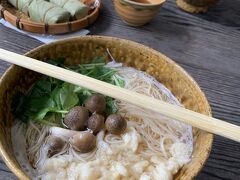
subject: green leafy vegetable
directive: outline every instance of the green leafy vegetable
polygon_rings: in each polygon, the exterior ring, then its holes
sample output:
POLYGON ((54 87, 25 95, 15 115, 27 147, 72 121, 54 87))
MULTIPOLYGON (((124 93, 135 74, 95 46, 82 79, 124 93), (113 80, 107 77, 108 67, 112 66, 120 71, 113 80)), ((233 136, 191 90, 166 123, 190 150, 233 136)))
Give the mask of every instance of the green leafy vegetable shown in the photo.
POLYGON ((74 87, 76 86, 73 85, 68 83, 64 83, 61 89, 60 90, 59 96, 61 105, 63 110, 68 110, 78 104, 79 100, 77 95, 74 91, 74 87))
POLYGON ((55 105, 53 99, 48 96, 45 96, 41 97, 37 97, 33 98, 29 97, 27 103, 26 102, 26 107, 28 107, 25 112, 26 115, 29 116, 30 119, 37 121, 42 120, 49 111, 54 109, 55 107, 55 105))
POLYGON ((103 57, 96 57, 92 60, 91 64, 100 63, 106 64, 105 63, 105 61, 103 57))
POLYGON ((51 59, 47 61, 47 63, 57 66, 62 66, 64 63, 65 59, 63 58, 57 58, 55 59, 51 59))
POLYGON ((12 110, 16 117, 20 119, 22 122, 26 122, 28 121, 28 117, 23 113, 25 110, 26 97, 22 92, 18 91, 17 91, 13 99, 11 104, 12 110))
MULTIPOLYGON (((17 92, 12 102, 13 113, 15 114, 17 118, 24 122, 28 122, 30 120, 41 123, 46 124, 53 126, 62 126, 62 119, 69 110, 73 107, 77 105, 82 105, 87 97, 91 96, 94 92, 88 89, 81 87, 49 77, 44 76, 44 77, 38 80, 29 91, 29 93, 25 95, 19 92, 17 92)), ((91 64, 86 64, 75 66, 64 66, 64 58, 59 58, 54 60, 49 60, 48 63, 69 69, 84 75, 86 75, 102 81, 116 85, 124 88, 124 80, 122 79, 116 74, 117 70, 113 68, 109 68, 105 67, 104 58, 95 58, 91 64)), ((114 99, 110 97, 105 97, 107 104, 106 109, 106 113, 109 114, 117 112, 117 108, 114 103, 114 99)))
POLYGON ((115 104, 114 103, 113 98, 109 97, 106 97, 106 112, 107 114, 111 114, 116 113, 118 109, 117 108, 115 104))

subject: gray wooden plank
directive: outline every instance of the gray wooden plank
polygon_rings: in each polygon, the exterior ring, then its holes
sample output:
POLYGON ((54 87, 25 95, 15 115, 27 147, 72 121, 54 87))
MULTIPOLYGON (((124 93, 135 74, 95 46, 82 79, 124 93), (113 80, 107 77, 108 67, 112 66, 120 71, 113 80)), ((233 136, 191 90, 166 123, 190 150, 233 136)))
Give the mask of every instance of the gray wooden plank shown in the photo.
POLYGON ((240 46, 236 46, 239 42, 239 32, 234 28, 227 27, 214 22, 210 22, 192 14, 188 14, 176 8, 174 1, 167 1, 167 2, 160 11, 158 15, 154 18, 152 22, 140 28, 126 26, 119 18, 115 11, 111 11, 114 7, 112 2, 106 2, 107 6, 103 6, 101 14, 103 16, 90 28, 91 34, 97 34, 115 36, 136 41, 142 43, 162 52, 178 62, 183 62, 188 64, 197 65, 202 68, 206 68, 218 72, 222 72, 240 75, 240 70, 239 72, 240 64, 238 63, 240 56, 239 52, 240 50, 240 46))
POLYGON ((17 180, 17 177, 13 174, 8 172, 2 171, 0 171, 0 180, 17 180))
POLYGON ((230 0, 226 1, 222 0, 214 6, 205 14, 199 14, 195 15, 197 16, 211 22, 215 22, 226 26, 233 27, 239 30, 240 24, 239 18, 240 14, 239 8, 240 6, 240 1, 238 0, 230 0))
MULTIPOLYGON (((202 89, 205 93, 209 101, 213 111, 213 116, 221 119, 235 124, 240 125, 239 117, 240 113, 239 109, 240 101, 238 94, 240 93, 240 81, 238 77, 230 76, 221 73, 217 73, 195 67, 191 67, 184 65, 182 65, 194 78, 198 83, 202 89)), ((218 136, 215 136, 212 151, 208 160, 203 169, 197 178, 198 179, 240 179, 240 155, 239 157, 240 144, 218 136)))
POLYGON ((0 180, 13 180, 17 179, 15 175, 11 172, 2 160, 0 158, 0 180))

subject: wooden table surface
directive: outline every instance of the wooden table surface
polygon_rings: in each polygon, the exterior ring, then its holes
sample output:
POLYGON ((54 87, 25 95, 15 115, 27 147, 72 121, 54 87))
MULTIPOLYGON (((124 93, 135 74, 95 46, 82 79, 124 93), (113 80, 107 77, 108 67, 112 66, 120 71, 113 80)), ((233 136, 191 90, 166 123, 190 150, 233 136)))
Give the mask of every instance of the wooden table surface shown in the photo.
MULTIPOLYGON (((88 28, 92 34, 112 36, 128 39, 138 42, 151 47, 163 53, 174 60, 193 76, 205 93, 211 105, 213 112, 213 116, 240 126, 240 27, 240 0, 222 0, 206 14, 194 15, 186 13, 177 8, 174 0, 168 0, 161 9, 158 15, 154 18, 152 22, 140 28, 130 27, 124 24, 115 13, 112 0, 105 0, 99 17, 95 24, 88 28)), ((229 140, 215 135, 212 151, 203 169, 197 177, 197 179, 202 180, 228 179, 236 180, 240 179, 240 143, 229 140)), ((8 50, 22 54, 42 44, 40 42, 24 35, 4 27, 0 24, 0 47, 8 50)), ((0 179, 17 179, 5 165, 4 162, 0 161, 0 179)), ((0 71, 1 75, 5 71, 9 64, 0 61, 0 71)))

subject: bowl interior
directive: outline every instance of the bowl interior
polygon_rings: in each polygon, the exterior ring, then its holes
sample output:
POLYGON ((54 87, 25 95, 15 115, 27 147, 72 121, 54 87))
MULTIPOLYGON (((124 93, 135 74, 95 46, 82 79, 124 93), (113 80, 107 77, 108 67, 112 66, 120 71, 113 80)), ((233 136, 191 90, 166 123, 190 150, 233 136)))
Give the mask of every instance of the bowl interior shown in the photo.
POLYGON ((121 0, 127 2, 130 4, 134 4, 142 6, 158 6, 164 3, 166 0, 121 0))
MULTIPOLYGON (((181 68, 170 59, 158 52, 142 45, 126 40, 116 38, 95 36, 84 36, 86 37, 73 38, 60 41, 46 45, 41 46, 27 53, 26 55, 41 60, 45 60, 49 58, 65 57, 68 64, 77 64, 90 62, 90 60, 97 56, 108 57, 106 50, 108 48, 115 59, 127 66, 130 66, 148 73, 153 76, 170 90, 186 108, 208 115, 211 115, 211 111, 207 100, 195 81, 181 68)), ((11 66, 2 77, 0 83, 0 118, 0 152, 4 160, 10 169, 21 179, 26 179, 26 174, 22 171, 13 154, 10 133, 10 128, 14 119, 11 110, 11 99, 16 90, 26 91, 36 79, 40 75, 36 73, 17 66, 11 66)), ((192 161, 182 168, 175 177, 177 179, 191 179, 196 176, 202 167, 209 154, 212 145, 213 135, 195 128, 193 129, 194 137, 194 149, 192 161)))

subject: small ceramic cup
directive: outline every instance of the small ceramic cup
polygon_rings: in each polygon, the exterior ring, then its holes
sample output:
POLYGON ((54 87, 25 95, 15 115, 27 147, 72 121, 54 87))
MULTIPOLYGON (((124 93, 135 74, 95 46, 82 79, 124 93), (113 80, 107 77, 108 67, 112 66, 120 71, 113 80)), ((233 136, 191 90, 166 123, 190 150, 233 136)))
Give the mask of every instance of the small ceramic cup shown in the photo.
POLYGON ((185 11, 192 13, 202 13, 207 11, 209 7, 215 4, 218 0, 176 0, 177 5, 182 9, 185 11))
POLYGON ((114 0, 114 3, 115 9, 123 21, 129 25, 134 26, 140 26, 145 24, 149 22, 157 13, 159 9, 165 1, 166 0, 114 0))

